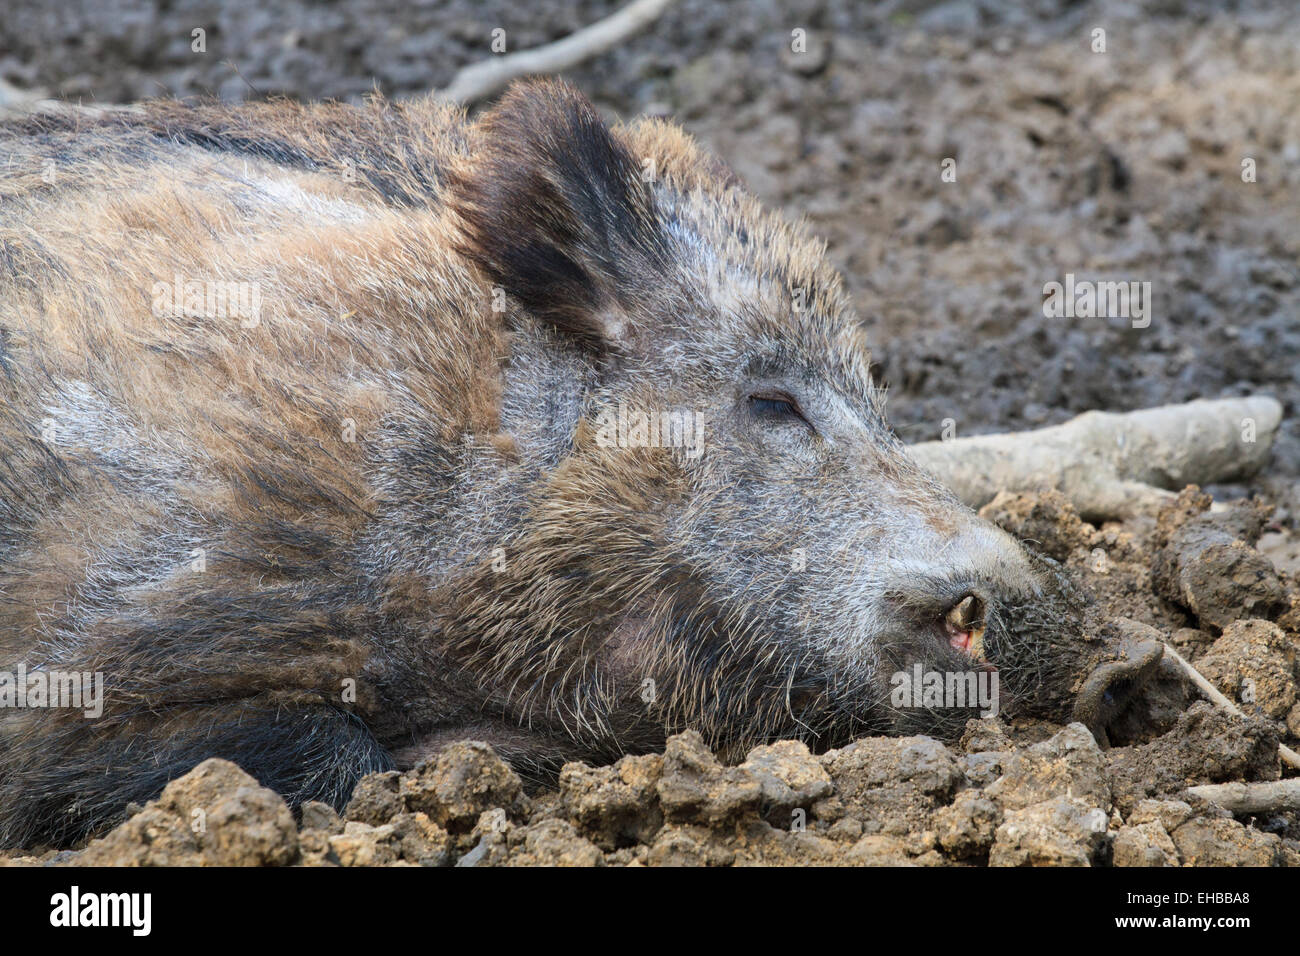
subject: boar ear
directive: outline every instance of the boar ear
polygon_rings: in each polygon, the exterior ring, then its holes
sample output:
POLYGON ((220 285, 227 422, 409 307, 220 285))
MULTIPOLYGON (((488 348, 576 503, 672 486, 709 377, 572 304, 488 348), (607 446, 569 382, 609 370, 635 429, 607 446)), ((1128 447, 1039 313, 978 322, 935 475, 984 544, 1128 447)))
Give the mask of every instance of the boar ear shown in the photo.
POLYGON ((465 254, 535 315, 590 344, 609 345, 626 338, 633 332, 635 303, 662 281, 667 254, 653 196, 635 157, 601 120, 591 103, 565 82, 547 80, 515 84, 475 129, 476 149, 468 168, 458 176, 452 195, 466 231, 465 254))

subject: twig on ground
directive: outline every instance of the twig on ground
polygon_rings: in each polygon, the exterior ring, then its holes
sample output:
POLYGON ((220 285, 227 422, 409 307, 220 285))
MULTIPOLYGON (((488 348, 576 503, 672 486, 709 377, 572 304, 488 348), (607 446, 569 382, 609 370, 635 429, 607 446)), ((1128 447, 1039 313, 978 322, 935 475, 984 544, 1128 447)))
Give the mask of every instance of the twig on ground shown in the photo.
POLYGON ((1300 810, 1300 777, 1276 781, 1243 783, 1239 782, 1195 786, 1187 789, 1187 793, 1210 801, 1234 813, 1258 813, 1300 810))
POLYGON ((1203 485, 1239 480, 1253 475, 1267 462, 1282 415, 1281 404, 1267 395, 1164 406, 1126 413, 1087 412, 1063 424, 1037 430, 920 443, 908 449, 916 460, 946 483, 970 507, 980 508, 1001 491, 1058 490, 1071 500, 1083 519, 1093 521, 1128 517, 1155 509, 1188 483, 1203 485))
POLYGON ((447 87, 432 94, 438 99, 469 105, 492 95, 507 86, 511 80, 530 74, 551 74, 561 72, 604 52, 649 25, 678 0, 636 0, 615 13, 562 39, 543 46, 511 54, 496 56, 461 69, 447 87))
POLYGON ((0 120, 15 119, 34 114, 74 114, 93 119, 111 113, 138 112, 141 107, 134 105, 100 104, 86 105, 49 98, 43 89, 22 90, 0 79, 0 120))
MULTIPOLYGON (((1173 647, 1166 643, 1165 651, 1184 671, 1189 678, 1205 695, 1215 705, 1231 713, 1245 717, 1244 713, 1189 662, 1180 655, 1173 647)), ((1278 744, 1279 759, 1285 764, 1296 769, 1300 769, 1300 755, 1286 745, 1278 744)))

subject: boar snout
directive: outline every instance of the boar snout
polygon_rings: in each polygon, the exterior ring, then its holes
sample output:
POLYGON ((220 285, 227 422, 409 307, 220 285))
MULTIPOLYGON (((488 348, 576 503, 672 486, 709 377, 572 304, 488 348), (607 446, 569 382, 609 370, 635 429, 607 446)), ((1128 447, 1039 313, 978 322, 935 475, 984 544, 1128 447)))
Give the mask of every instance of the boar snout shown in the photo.
POLYGON ((909 682, 897 675, 919 668, 937 690, 931 699, 903 694, 893 697, 896 723, 905 731, 957 735, 972 715, 1023 714, 1063 720, 1069 717, 1081 681, 1096 660, 1096 647, 1087 627, 1088 603, 1058 564, 1029 550, 1004 532, 978 521, 947 540, 940 559, 921 569, 905 564, 894 572, 895 582, 887 588, 888 602, 897 622, 883 649, 894 686, 909 682), (969 697, 949 700, 951 685, 962 686, 962 682, 996 699, 972 704, 969 697), (940 704, 937 689, 942 679, 946 693, 940 704))

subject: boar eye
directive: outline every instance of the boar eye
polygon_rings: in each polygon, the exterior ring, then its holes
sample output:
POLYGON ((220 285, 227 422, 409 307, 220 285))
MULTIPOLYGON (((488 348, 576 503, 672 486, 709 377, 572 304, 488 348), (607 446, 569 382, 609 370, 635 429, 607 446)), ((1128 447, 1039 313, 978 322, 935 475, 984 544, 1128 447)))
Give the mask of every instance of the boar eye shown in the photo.
POLYGON ((749 404, 751 411, 758 417, 773 420, 797 420, 812 430, 812 426, 802 411, 797 401, 787 393, 779 391, 769 391, 765 390, 749 395, 749 404))

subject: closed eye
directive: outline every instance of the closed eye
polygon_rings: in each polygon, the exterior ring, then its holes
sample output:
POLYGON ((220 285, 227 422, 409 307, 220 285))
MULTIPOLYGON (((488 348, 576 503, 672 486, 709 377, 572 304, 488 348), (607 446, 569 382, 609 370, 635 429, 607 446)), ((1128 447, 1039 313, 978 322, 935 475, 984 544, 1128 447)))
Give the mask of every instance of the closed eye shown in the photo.
POLYGON ((761 418, 773 421, 786 420, 794 420, 800 422, 811 430, 815 430, 795 399, 787 393, 778 391, 761 391, 750 395, 748 401, 752 413, 761 418))

